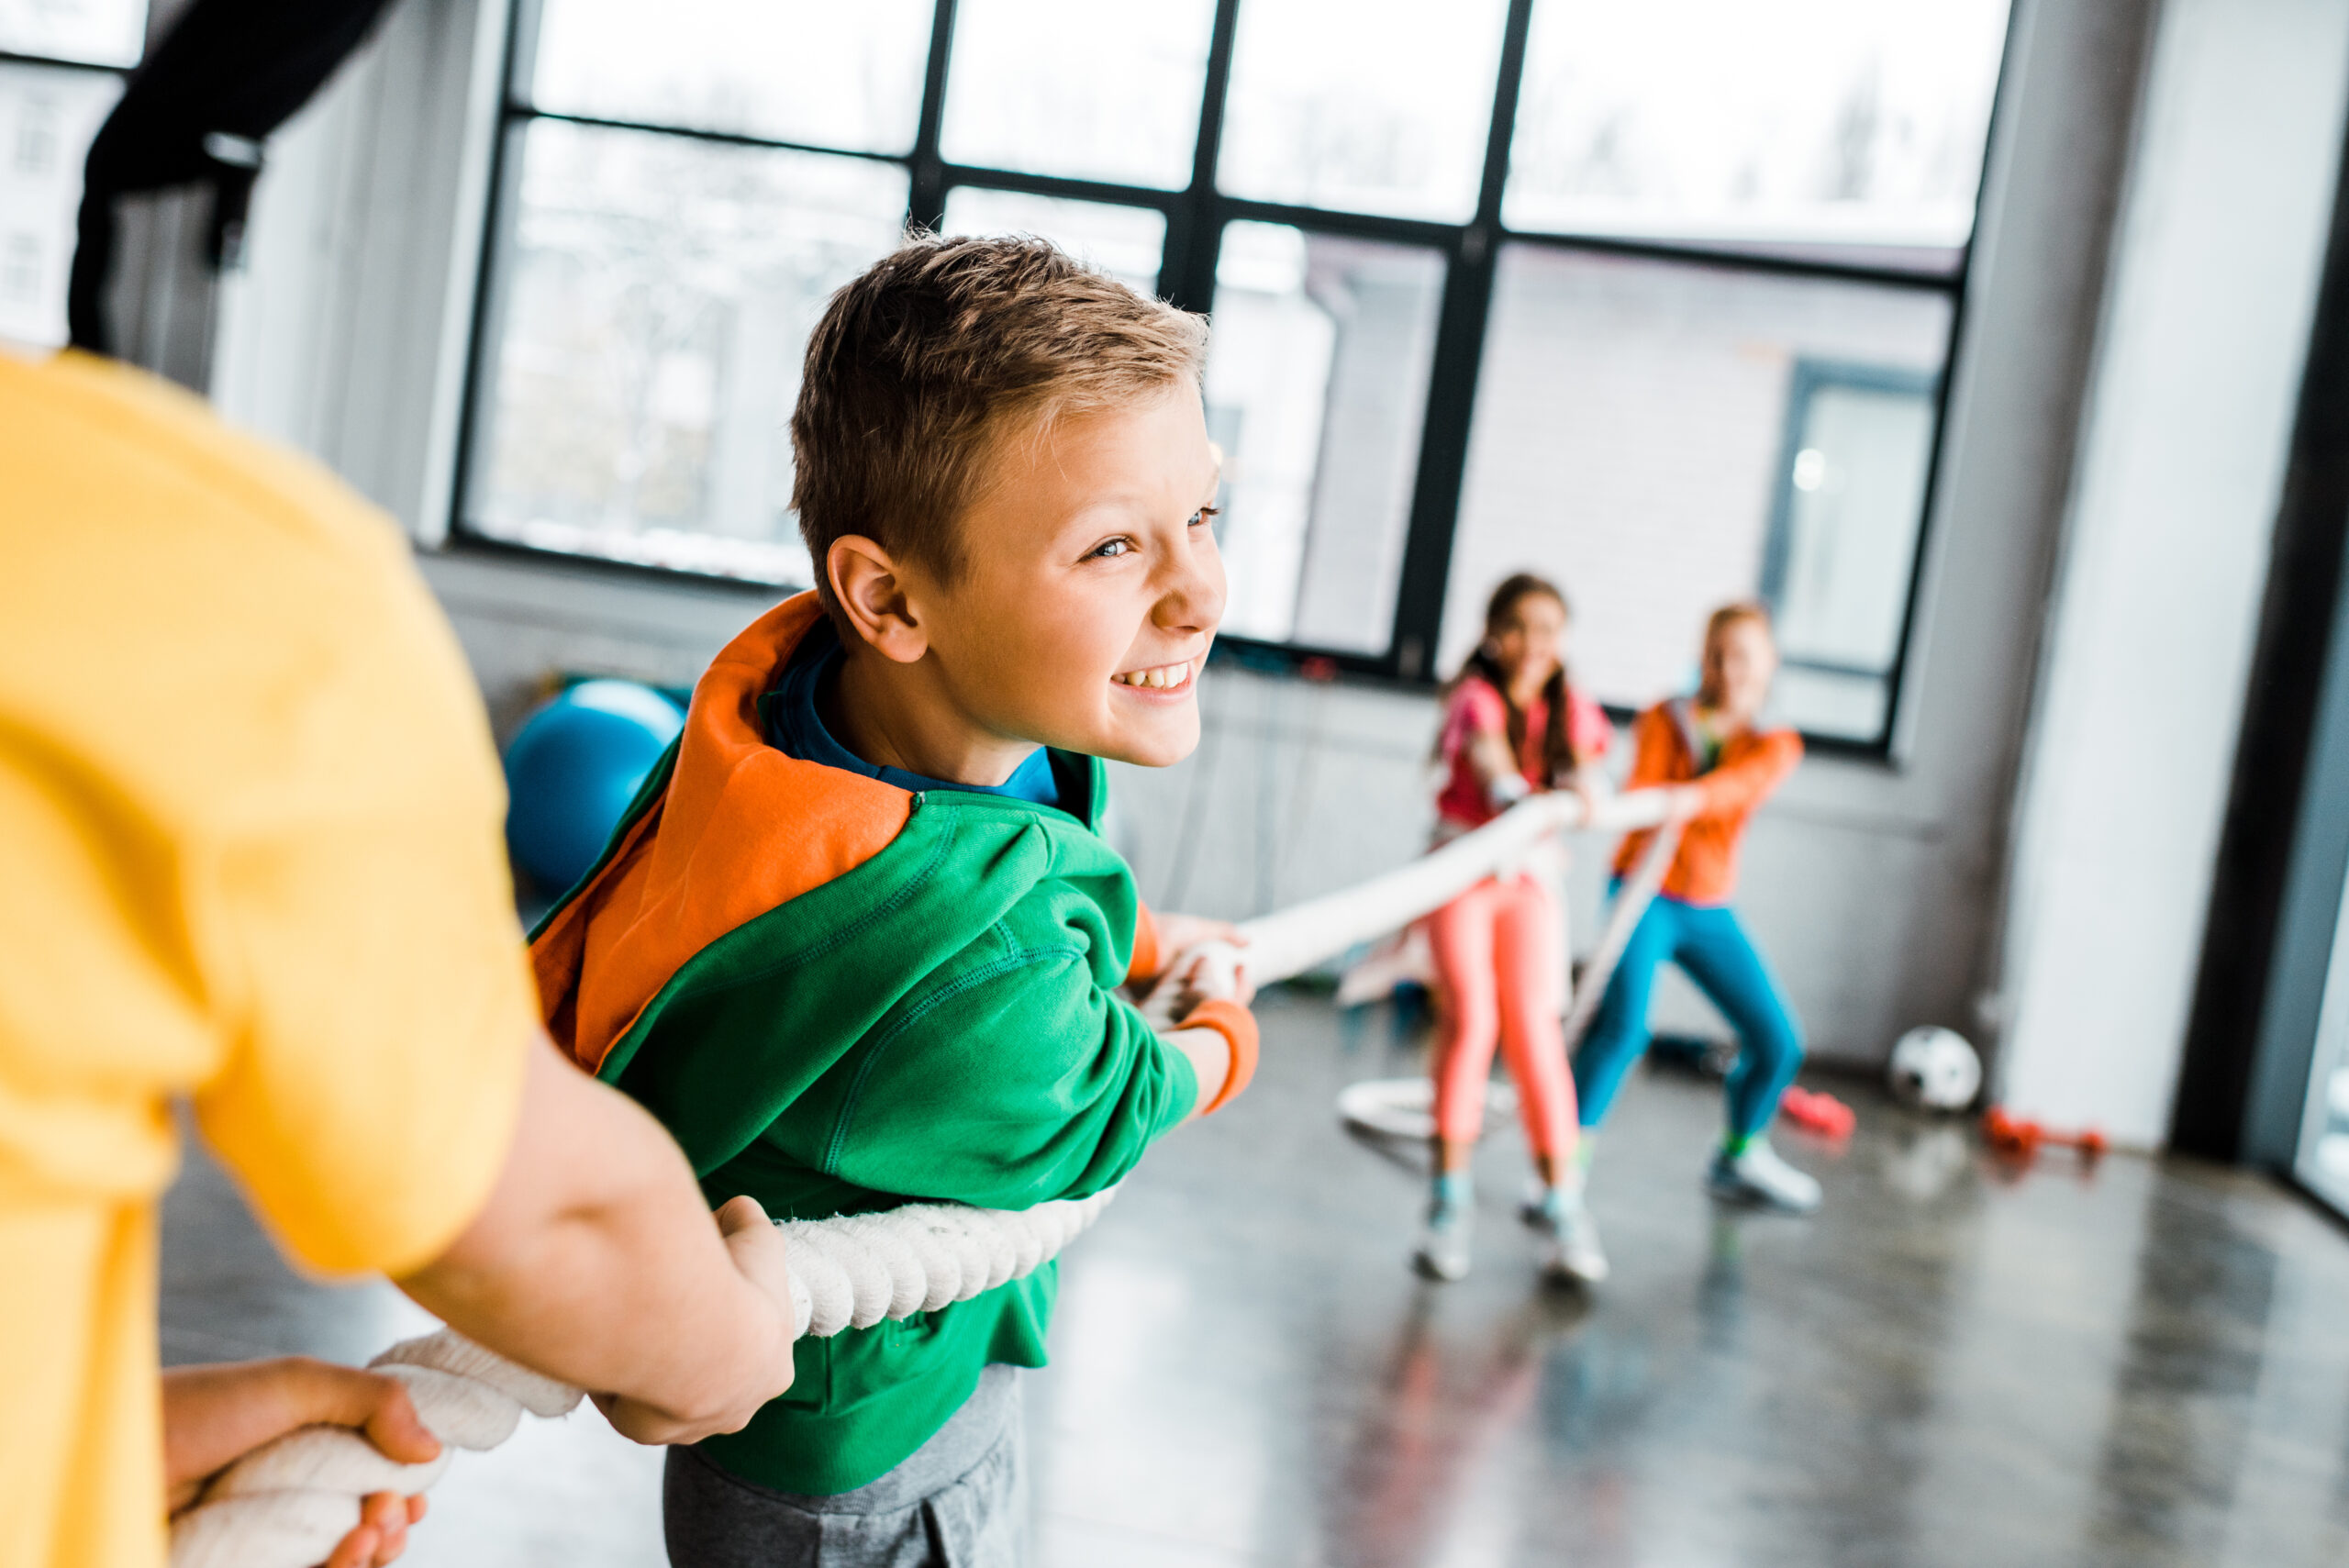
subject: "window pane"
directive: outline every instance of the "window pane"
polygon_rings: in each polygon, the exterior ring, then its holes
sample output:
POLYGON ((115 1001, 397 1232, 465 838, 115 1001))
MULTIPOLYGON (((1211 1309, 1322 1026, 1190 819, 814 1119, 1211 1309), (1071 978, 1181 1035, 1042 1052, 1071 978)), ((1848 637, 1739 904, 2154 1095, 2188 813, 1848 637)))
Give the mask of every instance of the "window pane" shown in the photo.
POLYGON ((909 150, 916 136, 934 6, 931 0, 861 0, 848 6, 809 0, 669 0, 654 19, 640 0, 546 0, 540 27, 530 96, 538 106, 562 113, 679 125, 851 150, 897 152, 909 150))
POLYGON ((907 197, 906 173, 896 164, 535 121, 523 134, 520 197, 500 295, 500 328, 471 521, 484 535, 535 546, 772 582, 810 581, 788 506, 792 470, 786 427, 807 335, 829 294, 896 243, 907 197))
POLYGON ((0 51, 103 65, 129 67, 142 58, 149 8, 144 0, 0 0, 0 51))
POLYGON ((1969 238, 2009 9, 2006 0, 1952 0, 1937 5, 1886 5, 1877 0, 1649 0, 1635 6, 1599 0, 1539 0, 1531 34, 1504 216, 1513 228, 1738 240, 1957 248, 1969 238))
POLYGON ((1789 455, 1776 482, 1779 517, 1765 551, 1763 594, 1773 604, 1790 684, 1785 695, 1818 721, 1833 716, 1841 723, 1810 725, 1832 732, 1875 733, 1881 726, 1883 684, 1898 655, 1932 450, 1935 417, 1932 379, 1801 360, 1794 368, 1788 401, 1789 455))
POLYGON ((1488 137, 1505 0, 1463 0, 1439 7, 1413 0, 1247 0, 1241 11, 1218 175, 1219 187, 1234 195, 1296 205, 1442 220, 1464 220, 1475 213, 1488 137))
POLYGON ((0 337, 28 345, 61 345, 67 337, 65 303, 87 147, 122 91, 121 80, 109 74, 0 62, 0 337))
POLYGON ((962 0, 957 8, 950 82, 941 132, 943 157, 953 162, 1177 190, 1190 183, 1213 8, 1208 0, 1154 0, 1149 5, 1099 4, 1093 0, 962 0))
POLYGON ((1555 576, 1575 605, 1572 668, 1598 697, 1636 707, 1692 685, 1700 624, 1715 605, 1776 588, 1790 661, 1776 695, 1781 717, 1815 732, 1875 740, 1887 707, 1888 676, 1909 581, 1932 424, 1929 387, 1946 356, 1952 306, 1941 292, 1577 253, 1519 244, 1503 250, 1484 354, 1440 654, 1448 673, 1477 640, 1485 595, 1503 575, 1526 568, 1555 576))
POLYGON ((1026 194, 963 186, 949 192, 942 231, 952 236, 1027 234, 1048 239, 1074 255, 1109 272, 1145 294, 1155 294, 1164 244, 1166 217, 1155 209, 1037 196, 1026 194))
POLYGON ((1206 391, 1208 429, 1225 454, 1220 542, 1231 587, 1223 628, 1246 637, 1372 653, 1386 651, 1414 482, 1444 266, 1440 254, 1421 248, 1332 237, 1280 226, 1235 222, 1223 232, 1206 391))

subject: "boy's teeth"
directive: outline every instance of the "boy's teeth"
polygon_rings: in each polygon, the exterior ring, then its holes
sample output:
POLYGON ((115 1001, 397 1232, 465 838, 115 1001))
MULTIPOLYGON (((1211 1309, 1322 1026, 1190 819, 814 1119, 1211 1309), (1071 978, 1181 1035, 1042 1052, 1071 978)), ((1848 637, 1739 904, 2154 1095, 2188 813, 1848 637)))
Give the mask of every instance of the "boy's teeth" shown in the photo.
POLYGON ((1126 673, 1114 677, 1119 681, 1133 686, 1158 689, 1181 686, 1186 683, 1191 672, 1187 662, 1126 673))

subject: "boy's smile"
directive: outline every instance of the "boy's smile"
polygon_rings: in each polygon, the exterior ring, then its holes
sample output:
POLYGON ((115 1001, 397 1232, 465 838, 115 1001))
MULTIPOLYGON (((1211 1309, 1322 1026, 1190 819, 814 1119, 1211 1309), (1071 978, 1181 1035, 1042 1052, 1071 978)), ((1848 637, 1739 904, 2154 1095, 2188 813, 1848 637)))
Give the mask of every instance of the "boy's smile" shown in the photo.
POLYGON ((959 782, 999 784, 1037 744, 1155 767, 1179 761, 1197 743, 1197 683, 1223 609, 1226 582, 1210 524, 1218 476, 1196 388, 1186 382, 1119 407, 1007 431, 974 498, 954 527, 962 568, 946 583, 917 563, 892 561, 869 539, 836 539, 828 561, 835 591, 855 628, 838 702, 845 743, 866 761, 959 782))
POLYGON ((1195 667, 1189 661, 1174 664, 1124 672, 1113 676, 1112 680, 1131 689, 1162 693, 1170 699, 1181 695, 1187 695, 1195 667))

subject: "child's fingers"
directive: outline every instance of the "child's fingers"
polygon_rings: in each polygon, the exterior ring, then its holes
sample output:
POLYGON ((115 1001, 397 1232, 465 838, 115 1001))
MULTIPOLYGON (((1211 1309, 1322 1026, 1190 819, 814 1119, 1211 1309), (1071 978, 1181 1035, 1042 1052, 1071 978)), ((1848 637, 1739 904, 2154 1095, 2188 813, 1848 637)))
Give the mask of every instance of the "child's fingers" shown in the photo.
POLYGON ((373 1530, 376 1540, 371 1554, 360 1560, 373 1568, 395 1562, 406 1550, 409 1519, 408 1498, 397 1493, 373 1493, 362 1500, 362 1528, 373 1530))
POLYGON ((1244 1003, 1253 992, 1244 976, 1245 966, 1238 948, 1218 940, 1187 949, 1176 961, 1179 977, 1186 991, 1202 997, 1221 997, 1244 1003))
POLYGON ((404 1384, 397 1379, 362 1370, 306 1358, 289 1358, 281 1364, 293 1425, 328 1424, 358 1429, 384 1456, 403 1463, 425 1463, 440 1456, 440 1445, 418 1418, 404 1384))
POLYGON ((362 1430, 370 1441, 388 1457, 404 1463, 426 1462, 439 1456, 441 1446, 421 1421, 410 1399, 406 1385, 396 1379, 366 1373, 383 1386, 377 1391, 375 1407, 363 1424, 362 1430))
POLYGON ((393 1517, 396 1522, 384 1529, 374 1559, 377 1568, 393 1562, 403 1555, 407 1546, 409 1527, 404 1507, 396 1498, 393 1517))
MULTIPOLYGON (((783 1233, 756 1200, 744 1194, 732 1198, 718 1211, 722 1240, 733 1267, 763 1296, 778 1317, 785 1342, 792 1337, 795 1309, 788 1254, 783 1233)), ((758 1391, 758 1397, 740 1411, 740 1419, 746 1419, 759 1405, 786 1390, 792 1378, 792 1361, 786 1349, 779 1364, 764 1368, 763 1378, 773 1385, 758 1391)), ((718 1426, 696 1433, 693 1439, 667 1439, 663 1441, 696 1440, 715 1431, 731 1431, 739 1428, 739 1419, 734 1426, 718 1426)), ((761 1375, 744 1368, 746 1377, 761 1375)), ((607 1409, 607 1418, 614 1417, 614 1410, 607 1409)))
POLYGON ((715 1212, 721 1237, 730 1237, 740 1232, 772 1224, 770 1218, 758 1201, 748 1195, 741 1195, 729 1200, 715 1212))
POLYGON ((379 1543, 379 1534, 372 1525, 361 1525, 343 1537, 327 1561, 326 1568, 372 1568, 376 1562, 376 1549, 379 1543))

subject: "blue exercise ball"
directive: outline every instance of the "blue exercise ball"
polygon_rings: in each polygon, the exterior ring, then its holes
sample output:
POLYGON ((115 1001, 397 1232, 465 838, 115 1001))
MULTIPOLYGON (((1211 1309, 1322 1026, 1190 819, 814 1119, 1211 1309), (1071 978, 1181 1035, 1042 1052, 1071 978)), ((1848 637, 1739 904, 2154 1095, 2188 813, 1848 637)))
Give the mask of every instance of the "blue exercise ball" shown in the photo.
POLYGON ((674 703, 648 686, 627 681, 598 679, 578 683, 540 707, 527 719, 506 751, 505 766, 509 795, 507 839, 515 862, 545 889, 568 888, 590 869, 646 775, 683 727, 684 717, 674 703))

